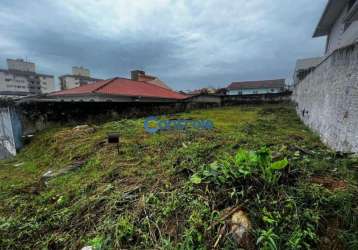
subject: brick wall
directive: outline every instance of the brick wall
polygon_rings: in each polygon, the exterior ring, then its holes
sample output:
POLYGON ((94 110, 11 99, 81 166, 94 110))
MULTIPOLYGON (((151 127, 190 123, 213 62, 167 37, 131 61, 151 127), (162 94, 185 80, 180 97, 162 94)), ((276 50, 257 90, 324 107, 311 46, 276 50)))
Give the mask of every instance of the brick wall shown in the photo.
POLYGON ((310 74, 296 86, 292 97, 297 105, 297 111, 303 122, 319 134, 325 143, 337 151, 350 152, 358 152, 358 43, 336 50, 328 57, 310 74))

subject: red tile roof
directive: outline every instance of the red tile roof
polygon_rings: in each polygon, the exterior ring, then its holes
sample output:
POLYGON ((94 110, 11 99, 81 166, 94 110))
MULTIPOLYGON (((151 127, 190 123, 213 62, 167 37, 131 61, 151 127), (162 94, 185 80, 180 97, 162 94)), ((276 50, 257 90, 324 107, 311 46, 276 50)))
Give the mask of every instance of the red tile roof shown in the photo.
POLYGON ((168 99, 183 99, 187 98, 187 96, 165 88, 147 82, 135 81, 124 78, 120 78, 116 77, 116 78, 100 81, 93 83, 74 88, 51 93, 48 95, 53 96, 80 95, 91 94, 95 93, 102 94, 110 95, 129 96, 133 96, 148 97, 168 99))

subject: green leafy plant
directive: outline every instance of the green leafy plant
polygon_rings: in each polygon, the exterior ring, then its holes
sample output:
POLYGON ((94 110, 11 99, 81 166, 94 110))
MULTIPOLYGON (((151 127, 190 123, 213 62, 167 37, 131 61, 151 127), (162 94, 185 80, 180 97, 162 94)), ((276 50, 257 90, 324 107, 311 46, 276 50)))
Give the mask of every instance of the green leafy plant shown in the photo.
POLYGON ((130 216, 126 215, 124 215, 119 218, 116 224, 115 231, 116 238, 121 241, 125 240, 129 240, 132 235, 133 235, 134 231, 134 226, 132 222, 132 218, 130 216))
POLYGON ((282 160, 274 162, 272 162, 272 159, 270 151, 265 148, 262 149, 256 153, 257 157, 258 166, 260 169, 260 175, 263 180, 270 184, 276 184, 280 176, 280 172, 277 171, 283 169, 288 165, 288 161, 286 158, 282 160))
POLYGON ((260 249, 267 250, 274 250, 278 249, 276 240, 277 241, 279 238, 280 237, 273 232, 273 228, 271 228, 267 230, 260 230, 260 235, 258 239, 257 240, 256 244, 260 246, 260 249))
POLYGON ((272 185, 277 183, 280 176, 279 170, 283 169, 288 165, 288 161, 286 158, 279 161, 272 162, 271 152, 267 148, 263 148, 257 152, 240 149, 235 156, 227 156, 220 160, 212 163, 201 168, 198 172, 191 176, 191 182, 194 184, 199 184, 204 181, 217 184, 232 184, 242 178, 246 178, 256 174, 257 175, 268 184, 272 185))
POLYGON ((103 237, 98 235, 97 236, 89 241, 89 245, 93 247, 93 249, 98 250, 102 249, 103 243, 103 237))

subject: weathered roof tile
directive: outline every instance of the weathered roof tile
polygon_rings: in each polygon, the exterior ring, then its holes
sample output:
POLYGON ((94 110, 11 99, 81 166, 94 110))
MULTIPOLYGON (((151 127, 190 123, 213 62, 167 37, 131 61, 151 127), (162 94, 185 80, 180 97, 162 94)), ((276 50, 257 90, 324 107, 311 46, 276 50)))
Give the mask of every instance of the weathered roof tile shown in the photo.
POLYGON ((111 79, 98 81, 97 82, 70 89, 60 91, 49 94, 51 96, 81 95, 91 94, 95 93, 100 94, 110 95, 127 96, 131 96, 148 97, 168 99, 183 99, 187 98, 187 96, 157 85, 146 82, 130 80, 130 79, 116 77, 111 79))

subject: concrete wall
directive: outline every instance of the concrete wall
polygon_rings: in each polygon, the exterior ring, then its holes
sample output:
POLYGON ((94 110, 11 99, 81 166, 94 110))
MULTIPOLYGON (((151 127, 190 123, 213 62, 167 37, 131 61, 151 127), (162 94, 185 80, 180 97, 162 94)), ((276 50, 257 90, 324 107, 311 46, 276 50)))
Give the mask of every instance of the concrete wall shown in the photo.
POLYGON ((293 98, 297 105, 297 111, 304 123, 320 134, 323 141, 337 151, 350 152, 358 152, 358 45, 355 44, 350 46, 339 49, 335 51, 320 64, 317 68, 295 87, 294 91, 293 98))
POLYGON ((199 108, 207 108, 218 107, 222 105, 223 100, 221 96, 208 94, 202 94, 194 96, 193 96, 185 101, 186 102, 186 106, 185 106, 187 110, 199 108))
POLYGON ((265 94, 247 95, 231 95, 223 96, 222 99, 222 105, 227 105, 246 104, 253 104, 268 103, 272 103, 287 102, 291 100, 291 96, 292 92, 288 91, 284 91, 286 92, 276 93, 265 94))

